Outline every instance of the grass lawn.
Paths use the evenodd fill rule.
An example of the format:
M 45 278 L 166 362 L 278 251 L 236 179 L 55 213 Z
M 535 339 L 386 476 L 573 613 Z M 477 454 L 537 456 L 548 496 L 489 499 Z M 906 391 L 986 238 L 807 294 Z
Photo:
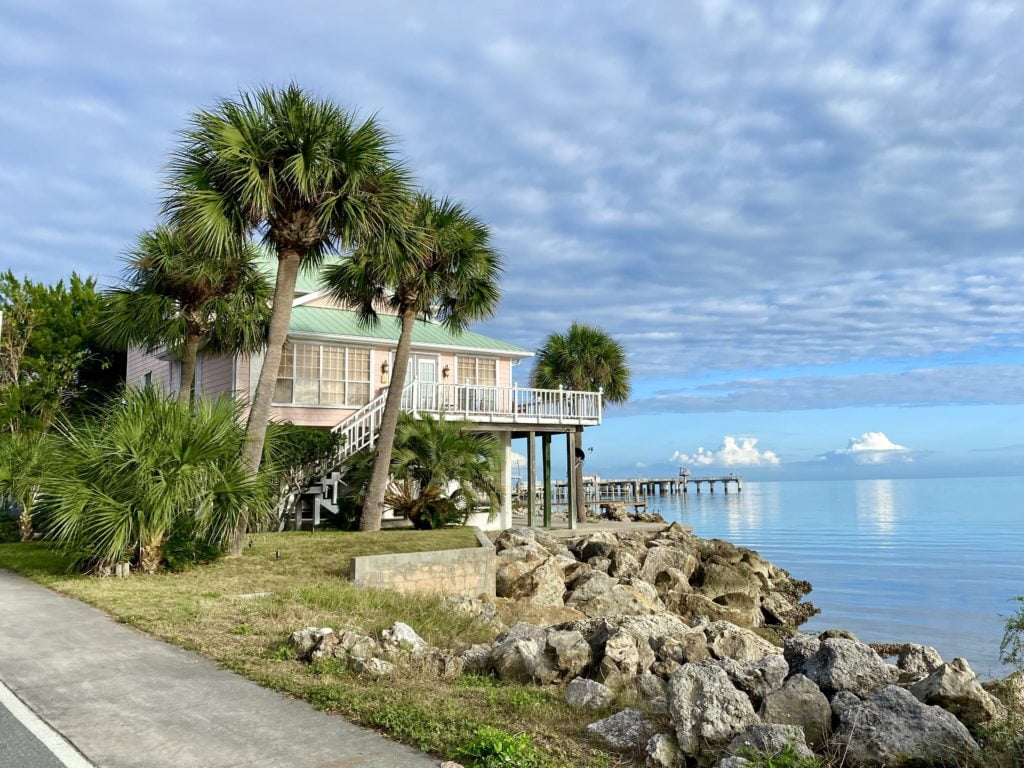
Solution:
M 256 535 L 242 557 L 224 560 L 184 572 L 104 580 L 68 572 L 68 561 L 44 544 L 0 544 L 0 566 L 20 573 L 48 587 L 98 607 L 117 620 L 206 657 L 257 682 L 309 701 L 315 706 L 385 732 L 402 741 L 443 757 L 458 759 L 458 753 L 482 727 L 530 735 L 536 749 L 523 768 L 579 768 L 632 764 L 609 755 L 586 736 L 585 725 L 593 719 L 568 709 L 559 690 L 504 684 L 492 679 L 467 676 L 454 683 L 408 674 L 377 682 L 354 675 L 332 659 L 313 666 L 294 660 L 284 643 L 289 632 L 307 626 L 351 627 L 373 634 L 399 619 L 410 624 L 432 645 L 457 649 L 493 639 L 494 630 L 479 621 L 445 610 L 439 599 L 356 588 L 347 581 L 352 556 L 476 546 L 471 528 L 436 531 L 387 531 L 376 533 L 276 533 Z

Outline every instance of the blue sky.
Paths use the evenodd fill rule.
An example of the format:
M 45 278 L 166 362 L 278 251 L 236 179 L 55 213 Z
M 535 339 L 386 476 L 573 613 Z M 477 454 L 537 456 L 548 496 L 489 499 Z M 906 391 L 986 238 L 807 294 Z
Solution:
M 600 324 L 626 343 L 635 376 L 635 398 L 590 435 L 590 467 L 608 474 L 674 471 L 680 461 L 774 477 L 1024 472 L 1024 104 L 1018 76 L 1024 69 L 1024 12 L 1016 3 L 604 2 L 293 3 L 235 2 L 59 3 L 7 0 L 0 11 L 0 227 L 0 267 L 50 280 L 77 270 L 113 280 L 122 250 L 158 211 L 161 164 L 192 108 L 253 85 L 294 80 L 323 95 L 382 117 L 426 188 L 461 199 L 489 222 L 507 261 L 504 306 L 482 330 L 534 348 L 549 331 L 579 320 Z

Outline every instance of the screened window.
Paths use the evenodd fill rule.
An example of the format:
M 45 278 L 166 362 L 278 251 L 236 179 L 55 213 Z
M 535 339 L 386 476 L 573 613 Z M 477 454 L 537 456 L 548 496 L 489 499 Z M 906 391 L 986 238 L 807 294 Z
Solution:
M 497 386 L 497 360 L 492 358 L 485 358 L 457 356 L 458 384 L 481 386 Z
M 314 344 L 287 344 L 284 349 L 275 392 L 275 402 L 283 404 L 306 404 L 360 406 L 370 401 L 370 351 L 366 349 Z

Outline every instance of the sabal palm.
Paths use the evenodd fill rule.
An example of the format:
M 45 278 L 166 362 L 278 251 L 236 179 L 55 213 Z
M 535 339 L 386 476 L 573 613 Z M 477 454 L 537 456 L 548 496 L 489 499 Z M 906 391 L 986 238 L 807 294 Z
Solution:
M 328 100 L 316 99 L 294 84 L 281 88 L 264 88 L 220 101 L 215 107 L 195 113 L 170 161 L 165 211 L 182 229 L 204 247 L 214 251 L 229 250 L 257 232 L 276 253 L 278 264 L 266 354 L 250 407 L 244 459 L 254 474 L 261 461 L 278 369 L 289 326 L 298 270 L 317 267 L 326 254 L 358 246 L 394 227 L 408 197 L 407 173 L 393 156 L 392 141 L 374 118 L 362 120 Z
M 34 508 L 51 460 L 52 438 L 44 432 L 23 430 L 0 436 L 0 507 L 6 506 L 5 502 L 13 502 L 19 507 L 19 526 L 22 541 L 31 540 L 34 531 L 33 518 Z
M 194 374 L 200 349 L 234 354 L 255 352 L 264 346 L 270 313 L 270 290 L 268 282 L 256 266 L 257 250 L 247 243 L 234 250 L 217 253 L 206 252 L 188 239 L 180 229 L 161 226 L 142 233 L 128 257 L 122 285 L 106 293 L 100 328 L 101 334 L 108 343 L 124 348 L 130 345 L 139 345 L 151 352 L 163 346 L 180 361 L 181 371 L 180 401 L 188 404 L 194 392 Z
M 125 391 L 123 401 L 112 404 L 100 418 L 60 427 L 64 442 L 42 497 L 48 535 L 75 553 L 84 553 L 99 567 L 135 558 L 144 572 L 153 572 L 160 566 L 167 537 L 179 524 L 216 543 L 224 544 L 241 523 L 265 518 L 269 505 L 266 485 L 249 474 L 240 457 L 245 434 L 238 421 L 238 405 L 229 398 L 202 400 L 189 407 L 151 390 Z
M 407 518 L 418 528 L 438 527 L 449 522 L 456 522 L 478 506 L 489 505 L 493 510 L 499 502 L 498 492 L 502 450 L 493 435 L 469 432 L 469 422 L 439 418 L 418 418 L 404 412 L 399 417 L 391 466 L 392 480 L 387 487 L 385 504 Z M 365 450 L 347 460 L 349 487 L 363 494 L 372 474 L 373 453 Z
M 395 436 L 416 318 L 432 320 L 457 333 L 466 329 L 471 322 L 490 316 L 496 309 L 500 299 L 499 279 L 502 259 L 491 243 L 488 227 L 459 204 L 447 199 L 438 200 L 422 192 L 413 200 L 407 226 L 359 249 L 348 259 L 324 269 L 323 282 L 337 300 L 357 307 L 364 323 L 371 326 L 378 322 L 378 309 L 383 307 L 399 316 L 401 329 L 375 450 L 373 468 L 361 516 L 360 530 L 376 530 L 380 528 Z
M 582 323 L 573 323 L 566 333 L 552 333 L 537 353 L 537 360 L 531 376 L 531 386 L 547 389 L 563 388 L 579 391 L 603 391 L 603 399 L 614 404 L 628 401 L 631 389 L 627 355 L 623 346 L 600 328 Z M 581 497 L 583 467 L 578 460 L 574 469 L 577 504 L 576 513 L 581 522 L 585 520 L 585 506 Z M 583 454 L 582 433 L 576 432 L 575 443 L 578 454 Z

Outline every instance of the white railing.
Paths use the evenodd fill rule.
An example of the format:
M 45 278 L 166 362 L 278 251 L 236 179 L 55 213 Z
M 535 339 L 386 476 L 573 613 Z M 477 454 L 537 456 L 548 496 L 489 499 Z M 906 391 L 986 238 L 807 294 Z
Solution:
M 403 411 L 425 414 L 445 413 L 448 417 L 480 423 L 564 424 L 586 426 L 599 425 L 602 419 L 603 393 L 567 390 L 447 384 L 414 381 L 404 386 L 401 405 Z M 339 450 L 338 461 L 375 443 L 387 395 L 385 388 L 378 396 L 334 427 L 332 431 L 342 433 L 343 441 Z

